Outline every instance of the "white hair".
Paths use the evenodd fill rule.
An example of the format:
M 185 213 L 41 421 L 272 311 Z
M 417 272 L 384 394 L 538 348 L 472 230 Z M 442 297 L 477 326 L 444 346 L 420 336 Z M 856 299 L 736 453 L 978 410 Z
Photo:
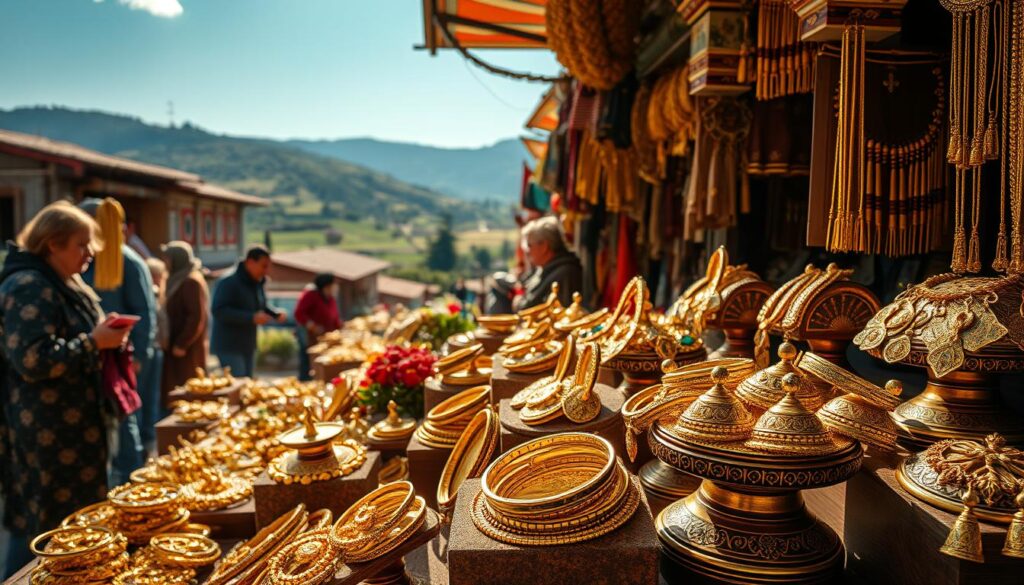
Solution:
M 548 216 L 533 220 L 526 224 L 523 229 L 523 239 L 526 244 L 533 244 L 543 242 L 547 243 L 553 252 L 558 253 L 566 250 L 567 248 L 560 223 L 554 216 Z

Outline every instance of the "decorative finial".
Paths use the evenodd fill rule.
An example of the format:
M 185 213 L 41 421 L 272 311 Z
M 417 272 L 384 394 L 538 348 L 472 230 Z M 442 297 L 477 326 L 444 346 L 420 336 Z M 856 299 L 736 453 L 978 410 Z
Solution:
M 799 389 L 800 377 L 795 373 L 787 373 L 782 379 L 782 387 L 787 394 L 793 394 Z
M 777 354 L 779 358 L 785 361 L 792 361 L 798 356 L 798 350 L 794 345 L 788 341 L 785 341 L 779 346 Z
M 899 380 L 895 379 L 891 379 L 886 383 L 885 388 L 886 391 L 893 396 L 898 396 L 902 393 L 903 387 L 903 383 Z
M 318 432 L 317 431 L 314 411 L 313 409 L 312 402 L 307 400 L 304 404 L 304 411 L 303 422 L 305 429 L 305 433 L 304 437 L 311 440 L 317 437 Z
M 390 400 L 387 406 L 388 410 L 387 422 L 393 425 L 398 425 L 400 422 L 400 417 L 398 413 L 398 405 L 394 400 Z
M 729 372 L 727 368 L 721 366 L 717 366 L 712 369 L 711 373 L 711 377 L 712 381 L 716 384 L 724 384 L 729 376 Z

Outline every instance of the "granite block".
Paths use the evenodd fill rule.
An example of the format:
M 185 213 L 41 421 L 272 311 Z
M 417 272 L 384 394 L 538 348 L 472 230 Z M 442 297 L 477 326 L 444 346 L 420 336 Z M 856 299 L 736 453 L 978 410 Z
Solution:
M 257 528 L 261 528 L 300 503 L 305 503 L 307 510 L 330 509 L 336 518 L 362 496 L 378 487 L 378 475 L 381 462 L 380 454 L 375 451 L 368 451 L 366 460 L 361 467 L 348 475 L 326 481 L 315 482 L 305 485 L 295 483 L 288 485 L 276 482 L 269 477 L 265 470 L 256 479 L 254 485 L 254 497 Z
M 548 546 L 516 546 L 492 540 L 477 529 L 471 518 L 471 504 L 480 487 L 480 480 L 467 480 L 460 488 L 450 530 L 448 554 L 449 581 L 450 585 L 553 585 L 578 584 L 654 585 L 658 583 L 659 546 L 652 517 L 644 498 L 631 520 L 612 532 L 593 540 L 568 545 Z
M 501 400 L 499 407 L 499 415 L 501 423 L 501 448 L 503 452 L 533 439 L 556 433 L 567 432 L 589 432 L 609 440 L 624 463 L 629 464 L 625 449 L 625 433 L 621 410 L 625 397 L 618 389 L 602 384 L 595 384 L 594 390 L 602 400 L 602 410 L 596 418 L 588 423 L 578 424 L 561 417 L 545 424 L 533 426 L 523 423 L 519 417 L 519 411 L 511 408 L 509 399 Z

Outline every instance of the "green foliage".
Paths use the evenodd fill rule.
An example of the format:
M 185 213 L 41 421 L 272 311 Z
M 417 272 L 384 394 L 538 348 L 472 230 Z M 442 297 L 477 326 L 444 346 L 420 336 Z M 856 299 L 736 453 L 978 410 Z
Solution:
M 478 270 L 483 273 L 489 272 L 492 266 L 493 260 L 491 252 L 488 248 L 481 246 L 473 246 L 471 249 L 471 254 Z
M 471 331 L 477 327 L 473 319 L 458 312 L 431 311 L 430 317 L 425 319 L 423 323 L 416 332 L 413 339 L 415 343 L 427 344 L 438 352 L 441 347 L 450 336 L 460 333 Z
M 444 215 L 443 221 L 430 245 L 426 262 L 427 267 L 434 270 L 449 271 L 455 267 L 457 259 L 455 247 L 455 237 L 452 231 L 452 220 L 450 215 Z
M 382 413 L 387 413 L 387 405 L 390 400 L 395 400 L 401 414 L 417 418 L 422 418 L 424 414 L 424 390 L 422 386 L 414 388 L 408 388 L 403 385 L 388 386 L 374 383 L 360 388 L 357 393 L 358 402 L 373 412 Z
M 298 343 L 293 332 L 289 329 L 275 328 L 260 328 L 258 332 L 256 362 L 260 366 L 282 367 L 289 364 L 297 356 L 298 348 Z

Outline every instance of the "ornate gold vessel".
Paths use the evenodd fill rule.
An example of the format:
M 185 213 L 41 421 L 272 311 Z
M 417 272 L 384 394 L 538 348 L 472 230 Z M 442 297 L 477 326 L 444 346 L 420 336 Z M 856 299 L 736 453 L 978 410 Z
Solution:
M 830 436 L 795 396 L 797 381 L 794 373 L 787 376 L 785 396 L 755 423 L 731 391 L 720 382 L 726 378 L 722 372 L 714 373 L 717 381 L 699 410 L 695 401 L 675 424 L 656 422 L 648 433 L 649 444 L 656 457 L 679 470 L 703 479 L 698 490 L 663 510 L 655 520 L 664 555 L 663 576 L 673 583 L 695 578 L 714 583 L 833 583 L 840 579 L 844 562 L 844 546 L 833 530 L 806 511 L 799 490 L 823 487 L 845 481 L 860 468 L 863 453 L 858 442 Z M 715 421 L 724 421 L 722 440 L 715 441 Z
M 307 403 L 302 425 L 278 436 L 278 442 L 288 450 L 272 460 L 267 467 L 267 473 L 275 482 L 287 484 L 296 483 L 309 484 L 316 481 L 324 481 L 351 473 L 362 466 L 366 459 L 366 447 L 351 439 L 336 442 L 346 430 L 344 424 L 336 423 L 316 422 L 311 405 Z
M 998 432 L 1012 443 L 1024 443 L 1024 420 L 1002 405 L 998 397 L 998 383 L 1000 374 L 1024 371 L 1024 317 L 1021 312 L 1024 279 L 1020 277 L 967 277 L 946 273 L 909 288 L 874 316 L 854 340 L 863 350 L 890 363 L 901 363 L 926 368 L 928 381 L 924 391 L 896 408 L 894 416 L 905 443 L 919 447 L 947 438 L 967 438 L 981 441 L 989 432 Z

